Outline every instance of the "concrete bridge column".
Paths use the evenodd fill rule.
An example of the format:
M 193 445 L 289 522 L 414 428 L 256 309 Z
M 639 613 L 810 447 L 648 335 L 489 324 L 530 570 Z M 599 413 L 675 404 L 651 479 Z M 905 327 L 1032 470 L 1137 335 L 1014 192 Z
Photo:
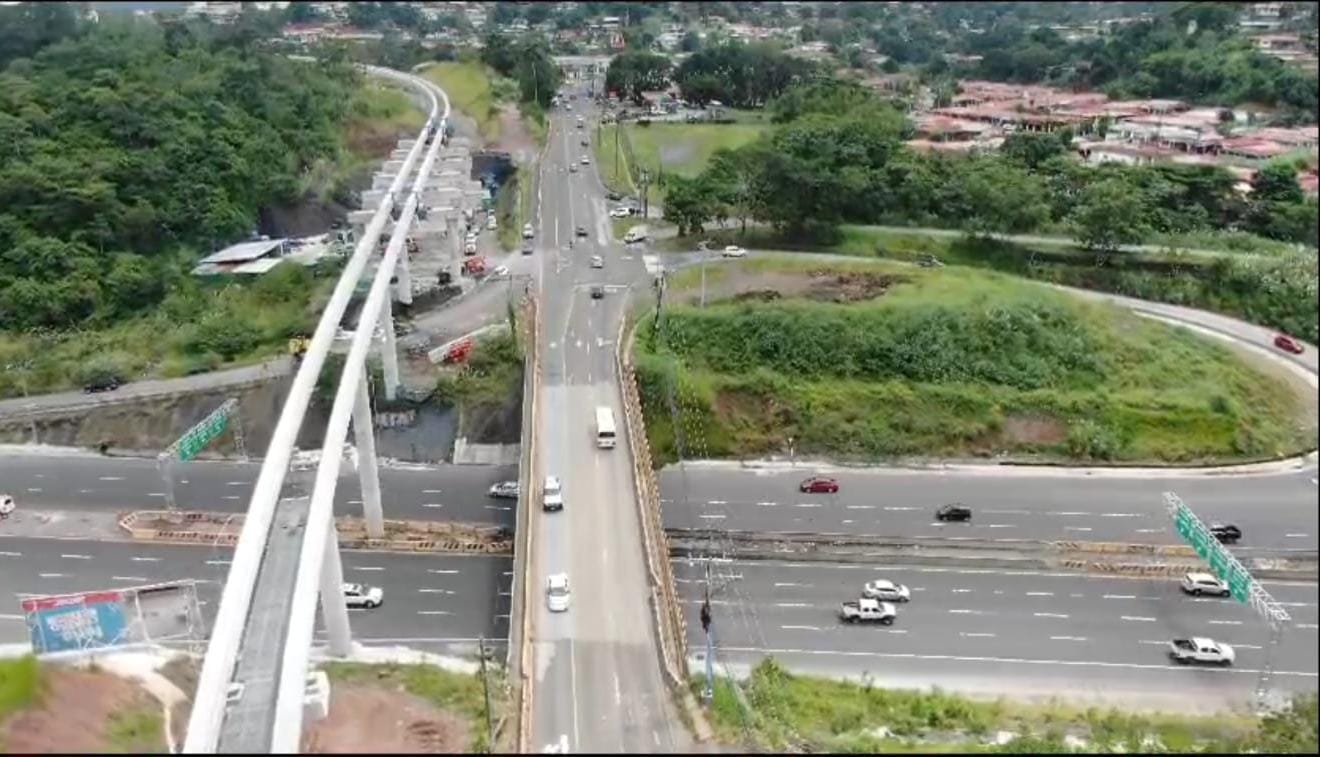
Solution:
M 380 327 L 383 331 L 383 345 L 380 349 L 385 383 L 384 390 L 385 399 L 393 401 L 396 397 L 400 381 L 396 340 L 393 323 L 392 312 L 392 303 L 387 300 L 382 307 L 382 313 L 379 321 Z
M 368 535 L 373 538 L 384 538 L 383 513 L 372 418 L 371 414 L 369 392 L 365 366 L 355 399 L 352 419 L 361 490 L 363 495 L 363 505 Z
M 329 641 L 329 651 L 332 656 L 347 657 L 352 651 L 351 629 L 345 600 L 342 589 L 343 577 L 337 530 L 332 522 L 327 534 L 328 543 L 326 549 L 320 580 L 321 607 Z

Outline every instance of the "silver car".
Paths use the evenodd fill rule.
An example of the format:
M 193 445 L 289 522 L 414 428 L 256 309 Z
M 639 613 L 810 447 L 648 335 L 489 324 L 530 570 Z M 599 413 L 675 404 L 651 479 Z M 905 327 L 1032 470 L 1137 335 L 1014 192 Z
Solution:
M 602 256 L 596 255 L 598 256 L 592 256 L 590 260 L 590 268 L 603 268 L 604 260 Z

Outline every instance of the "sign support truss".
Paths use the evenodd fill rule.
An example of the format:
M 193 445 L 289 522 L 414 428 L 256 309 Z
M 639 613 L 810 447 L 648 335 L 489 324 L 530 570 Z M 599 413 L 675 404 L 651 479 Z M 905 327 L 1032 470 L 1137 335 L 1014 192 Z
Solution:
M 243 460 L 247 459 L 239 410 L 239 401 L 235 398 L 229 398 L 213 411 L 177 439 L 156 459 L 164 483 L 167 509 L 176 510 L 172 465 L 176 459 L 185 462 L 191 460 L 207 446 L 227 430 L 231 430 L 238 453 Z

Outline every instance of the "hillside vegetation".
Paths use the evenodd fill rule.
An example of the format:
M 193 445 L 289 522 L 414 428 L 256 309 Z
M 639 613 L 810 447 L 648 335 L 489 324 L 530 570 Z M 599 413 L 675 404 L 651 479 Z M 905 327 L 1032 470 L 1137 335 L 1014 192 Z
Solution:
M 756 261 L 710 275 L 722 299 L 702 309 L 673 296 L 656 332 L 646 318 L 638 336 L 638 368 L 653 446 L 662 459 L 784 454 L 792 442 L 795 452 L 856 458 L 1009 456 L 1124 461 L 1198 462 L 1272 457 L 1301 450 L 1315 438 L 1311 426 L 1297 420 L 1303 409 L 1289 387 L 1250 368 L 1225 348 L 1180 330 L 999 275 L 952 269 L 928 271 L 882 266 L 827 267 L 821 264 Z M 674 283 L 679 292 L 695 278 L 689 274 Z

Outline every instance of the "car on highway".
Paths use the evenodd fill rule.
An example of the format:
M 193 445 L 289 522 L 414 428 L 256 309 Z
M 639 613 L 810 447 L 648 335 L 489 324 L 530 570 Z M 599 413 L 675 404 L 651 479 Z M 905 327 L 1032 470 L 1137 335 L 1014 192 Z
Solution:
M 972 512 L 970 508 L 960 503 L 952 503 L 939 507 L 934 515 L 938 521 L 966 521 L 970 520 L 972 516 Z
M 122 383 L 120 379 L 117 375 L 109 374 L 94 377 L 84 385 L 83 390 L 88 393 L 96 393 L 116 390 Z
M 748 251 L 736 245 L 727 245 L 722 252 L 722 256 L 726 258 L 738 258 L 745 257 Z
M 883 625 L 892 625 L 896 617 L 896 611 L 892 604 L 869 598 L 862 598 L 856 601 L 842 603 L 839 614 L 842 620 L 849 623 L 868 622 L 874 622 Z
M 502 278 L 508 276 L 510 272 L 508 266 L 500 265 L 491 271 L 491 278 Z
M 378 587 L 369 587 L 359 583 L 343 583 L 342 589 L 346 604 L 351 608 L 364 608 L 369 609 L 379 607 L 383 601 L 383 590 Z
M 1231 524 L 1212 523 L 1209 527 L 1210 532 L 1220 543 L 1229 544 L 1233 544 L 1242 538 L 1243 533 L 1240 528 L 1235 525 Z
M 884 600 L 894 602 L 905 602 L 910 601 L 910 589 L 904 585 L 893 582 L 889 580 L 879 579 L 865 583 L 863 588 L 862 597 L 870 599 Z
M 477 246 L 475 240 L 470 240 L 465 243 L 464 254 L 475 254 L 477 251 Z
M 604 264 L 604 260 L 602 256 L 597 255 L 591 257 L 590 262 L 590 268 L 603 268 Z
M 547 606 L 553 612 L 563 612 L 569 609 L 571 595 L 567 573 L 558 573 L 547 577 Z
M 529 241 L 523 243 L 521 251 L 523 255 L 529 255 L 533 254 L 534 250 L 532 243 Z
M 588 233 L 586 227 L 581 225 L 575 226 L 575 236 L 580 237 L 584 237 L 588 236 Z
M 497 220 L 496 216 L 492 214 L 493 215 L 488 216 L 486 226 L 487 230 L 497 230 Z
M 525 223 L 522 229 L 522 235 L 524 239 L 531 239 L 534 235 L 534 231 L 533 227 L 531 223 Z
M 577 173 L 578 167 L 576 163 L 570 162 L 568 169 L 570 173 Z
M 503 481 L 495 484 L 490 487 L 488 491 L 488 496 L 495 498 L 517 499 L 519 495 L 519 485 L 517 481 Z
M 16 503 L 14 497 L 8 494 L 0 494 L 0 519 L 6 518 L 16 510 Z
M 1235 659 L 1235 650 L 1229 645 L 1216 642 L 1211 639 L 1202 637 L 1171 639 L 1168 653 L 1171 659 L 1180 664 L 1200 663 L 1227 666 L 1231 665 Z
M 1181 582 L 1181 588 L 1185 593 L 1197 596 L 1204 594 L 1223 596 L 1230 596 L 1231 592 L 1228 585 L 1212 574 L 1200 572 L 1190 572 L 1185 575 Z
M 590 160 L 589 157 L 584 155 L 580 158 L 580 162 L 582 166 L 586 166 L 590 164 Z
M 1304 350 L 1300 343 L 1288 336 L 1283 334 L 1277 334 L 1274 339 L 1274 345 L 1279 348 L 1287 352 L 1294 354 L 1301 354 Z
M 603 299 L 605 292 L 603 287 L 599 285 L 593 285 L 590 290 L 590 297 L 593 299 Z
M 802 481 L 799 485 L 799 491 L 806 493 L 836 493 L 840 490 L 837 480 L 827 477 L 813 476 Z
M 580 145 L 583 147 L 589 147 L 590 143 L 589 138 L 583 137 L 580 141 Z
M 562 511 L 564 507 L 564 502 L 561 483 L 557 476 L 551 475 L 547 475 L 544 486 L 543 505 L 543 511 Z

